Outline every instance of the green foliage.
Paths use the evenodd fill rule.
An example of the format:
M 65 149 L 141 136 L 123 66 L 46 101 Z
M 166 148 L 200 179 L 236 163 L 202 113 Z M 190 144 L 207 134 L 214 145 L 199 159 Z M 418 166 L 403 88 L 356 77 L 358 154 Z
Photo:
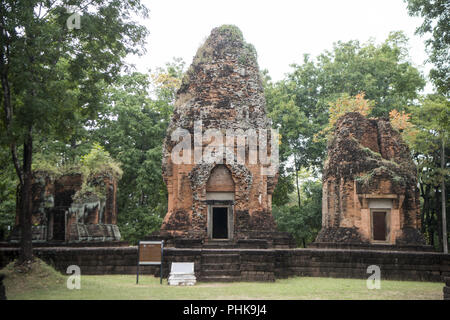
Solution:
M 33 153 L 33 140 L 49 141 L 58 140 L 65 142 L 72 141 L 71 146 L 75 147 L 77 137 L 85 135 L 86 128 L 91 126 L 104 106 L 106 86 L 114 82 L 124 69 L 126 54 L 141 54 L 147 32 L 146 28 L 132 20 L 133 15 L 147 17 L 147 10 L 139 0 L 110 1 L 66 0 L 57 1 L 21 0 L 14 1 L 0 0 L 0 47 L 1 107 L 0 127 L 6 129 L 1 138 L 0 144 L 11 146 L 12 157 L 21 188 L 21 201 L 20 220 L 22 236 L 20 260 L 24 261 L 32 259 L 32 251 L 31 206 L 25 205 L 31 202 L 31 188 Z M 73 17 L 73 13 L 80 16 L 80 28 L 70 29 L 67 24 Z M 18 145 L 23 145 L 23 160 L 18 157 Z M 72 12 L 67 12 L 70 5 Z
M 60 164 L 60 159 L 58 159 L 57 154 L 53 153 L 48 153 L 44 154 L 40 152 L 35 154 L 34 159 L 32 166 L 32 172 L 45 172 L 49 176 L 54 179 L 64 174 L 64 170 Z
M 363 175 L 355 177 L 355 180 L 360 184 L 364 186 L 368 186 L 371 182 L 374 177 L 383 173 L 389 175 L 389 176 L 391 180 L 394 184 L 404 186 L 406 183 L 406 179 L 403 177 L 395 173 L 390 167 L 381 165 L 383 166 L 381 166 L 376 168 L 370 171 Z
M 104 200 L 106 196 L 105 191 L 97 186 L 93 186 L 89 184 L 86 182 L 84 182 L 81 187 L 72 197 L 74 203 L 94 202 L 100 200 Z
M 8 281 L 14 283 L 19 287 L 27 286 L 29 290 L 44 289 L 48 289 L 49 284 L 56 284 L 63 285 L 67 281 L 65 275 L 55 270 L 55 268 L 36 257 L 31 264 L 29 269 L 17 265 L 17 260 L 13 260 L 6 265 L 2 272 L 8 279 Z
M 139 240 L 144 236 L 160 228 L 163 218 L 167 211 L 167 189 L 162 178 L 161 165 L 163 142 L 172 112 L 176 91 L 184 74 L 184 63 L 178 59 L 150 75 L 135 73 L 121 77 L 115 86 L 111 88 L 109 94 L 110 98 L 109 107 L 93 132 L 95 141 L 107 141 L 105 148 L 110 154 L 122 164 L 123 175 L 118 187 L 118 222 L 123 238 L 131 242 Z
M 133 242 L 159 228 L 167 207 L 167 191 L 161 175 L 162 144 L 173 108 L 174 99 L 184 73 L 184 61 L 177 59 L 152 74 L 124 73 L 124 56 L 141 51 L 148 30 L 130 19 L 135 13 L 147 16 L 147 9 L 138 1 L 96 1 L 78 0 L 49 2 L 0 0 L 1 32 L 0 62 L 2 81 L 0 135 L 2 171 L 0 175 L 0 230 L 12 224 L 15 214 L 15 194 L 18 181 L 10 157 L 9 145 L 20 151 L 28 135 L 32 135 L 34 146 L 33 170 L 46 172 L 55 177 L 62 174 L 82 172 L 86 180 L 75 199 L 93 195 L 102 198 L 100 180 L 88 185 L 87 178 L 106 173 L 121 179 L 118 190 L 119 222 L 124 238 Z M 302 187 L 293 181 L 305 167 L 316 173 L 321 170 L 326 148 L 325 142 L 312 139 L 330 122 L 329 104 L 342 97 L 352 97 L 362 92 L 375 104 L 372 116 L 387 116 L 392 109 L 409 111 L 419 132 L 411 147 L 419 167 L 421 193 L 430 204 L 439 197 L 439 183 L 448 177 L 448 169 L 439 169 L 440 147 L 442 140 L 448 146 L 449 105 L 445 97 L 430 96 L 414 105 L 425 83 L 422 74 L 409 62 L 406 36 L 400 32 L 394 32 L 382 43 L 337 42 L 332 49 L 313 59 L 306 55 L 302 63 L 292 65 L 292 70 L 283 81 L 272 83 L 267 73 L 263 74 L 268 114 L 281 135 L 280 157 L 281 163 L 279 181 L 273 197 L 274 213 L 281 228 L 294 233 L 299 243 L 305 244 L 313 240 L 320 226 L 321 188 L 318 182 L 304 181 Z M 408 0 L 411 14 L 420 14 L 426 18 L 419 33 L 433 32 L 431 59 L 436 67 L 432 76 L 440 90 L 448 90 L 448 48 L 448 22 L 444 27 L 448 10 L 443 1 Z M 231 40 L 242 43 L 244 51 L 237 62 L 245 65 L 256 60 L 256 52 L 253 46 L 245 42 L 241 31 L 233 25 L 222 25 L 218 31 L 231 35 Z M 65 23 L 70 15 L 65 8 L 69 3 L 81 17 L 81 29 L 68 30 Z M 426 225 L 437 224 L 439 211 L 425 210 Z M 195 63 L 207 62 L 210 48 L 203 46 L 199 51 Z M 298 203 L 294 205 L 295 183 L 301 194 Z M 434 240 L 437 228 L 430 228 L 429 238 Z M 11 96 L 6 100 L 7 92 L 5 82 L 9 85 Z M 12 118 L 8 119 L 6 111 L 11 111 Z
M 118 162 L 112 159 L 108 152 L 98 143 L 94 143 L 93 147 L 89 153 L 81 157 L 79 169 L 83 177 L 83 182 L 80 190 L 73 195 L 74 202 L 99 199 L 104 200 L 106 197 L 106 192 L 103 179 L 105 176 L 119 180 L 121 179 L 123 172 Z
M 409 41 L 402 32 L 392 32 L 384 42 L 378 45 L 371 41 L 362 45 L 358 41 L 338 42 L 334 45 L 333 51 L 326 51 L 317 57 L 316 61 L 310 60 L 307 55 L 302 65 L 293 65 L 294 71 L 288 76 L 297 98 L 297 106 L 313 107 L 313 112 L 317 109 L 326 108 L 327 103 L 333 101 L 340 95 L 345 93 L 351 96 L 355 96 L 361 92 L 365 93 L 366 99 L 375 101 L 375 105 L 372 116 L 387 116 L 389 111 L 393 109 L 402 110 L 409 104 L 418 97 L 418 91 L 424 87 L 425 82 L 422 76 L 409 60 L 407 46 Z
M 135 241 L 159 229 L 167 209 L 167 192 L 161 172 L 162 145 L 173 108 L 176 90 L 184 73 L 184 61 L 176 59 L 164 68 L 159 68 L 155 73 L 148 75 L 137 73 L 121 76 L 114 85 L 108 88 L 106 93 L 109 98 L 107 105 L 100 113 L 99 120 L 90 127 L 90 137 L 83 134 L 76 136 L 82 140 L 69 141 L 70 144 L 57 140 L 37 140 L 36 145 L 40 152 L 35 153 L 34 170 L 44 171 L 55 178 L 65 174 L 82 174 L 84 179 L 81 190 L 72 197 L 76 201 L 96 201 L 105 197 L 102 181 L 103 174 L 110 175 L 121 179 L 118 184 L 117 198 L 118 212 L 118 223 L 124 240 Z M 11 201 L 0 203 L 0 218 L 5 220 L 4 226 L 14 224 L 15 210 L 15 189 L 17 184 L 7 150 L 5 149 L 5 159 L 9 166 L 9 172 L 15 182 L 8 184 L 7 193 Z
M 76 153 L 80 153 L 80 154 L 72 159 L 68 159 L 66 155 L 69 153 L 75 154 L 68 146 L 61 147 L 57 141 L 45 144 L 45 148 L 38 140 L 37 147 L 39 151 L 35 152 L 33 158 L 32 171 L 34 175 L 40 172 L 53 179 L 56 179 L 64 175 L 83 174 L 83 168 L 80 160 L 83 155 L 79 152 L 84 152 L 88 153 L 90 151 L 83 148 L 78 149 Z
M 223 25 L 218 28 L 218 30 L 222 33 L 227 34 L 231 34 L 231 39 L 234 41 L 243 41 L 244 39 L 242 31 L 236 26 L 234 25 Z
M 372 157 L 376 159 L 382 159 L 382 157 L 380 153 L 376 152 L 371 149 L 367 147 L 362 146 L 364 145 L 359 144 L 360 148 L 370 157 Z
M 83 201 L 89 199 L 104 199 L 106 196 L 102 178 L 107 177 L 113 178 L 117 181 L 121 179 L 123 173 L 120 163 L 112 158 L 108 152 L 98 142 L 93 142 L 91 150 L 87 153 L 79 157 L 79 160 L 74 161 L 64 162 L 62 157 L 57 153 L 49 153 L 43 154 L 42 152 L 36 153 L 33 165 L 33 174 L 41 172 L 55 180 L 64 175 L 81 174 L 83 178 L 83 183 L 80 190 L 76 192 L 72 199 L 75 201 Z
M 96 113 L 102 104 L 104 84 L 114 80 L 124 64 L 123 57 L 129 53 L 139 53 L 147 32 L 145 28 L 128 19 L 131 13 L 146 15 L 148 10 L 137 1 L 123 1 L 93 2 L 85 0 L 59 1 L 48 2 L 44 1 L 2 1 L 1 3 L 2 29 L 1 42 L 8 45 L 7 51 L 2 50 L 0 60 L 6 63 L 1 71 L 7 78 L 11 89 L 11 103 L 14 110 L 10 133 L 10 138 L 19 139 L 26 128 L 31 126 L 36 134 L 48 137 L 50 134 L 65 138 L 76 132 L 81 121 L 87 118 L 94 119 Z M 69 4 L 81 17 L 80 29 L 68 30 L 66 22 L 71 14 L 65 9 Z
M 274 193 L 272 197 L 272 203 L 274 206 L 281 207 L 284 205 L 286 205 L 291 201 L 290 196 L 295 190 L 294 184 L 293 182 L 293 178 L 290 174 L 286 173 L 282 174 L 284 175 L 279 176 L 276 188 L 275 187 Z M 280 172 L 282 172 L 286 171 L 281 168 Z
M 446 190 L 450 190 L 450 171 L 447 160 L 443 169 L 441 168 L 442 148 L 443 143 L 445 146 L 445 152 L 447 159 L 450 152 L 450 136 L 448 133 L 450 129 L 450 104 L 447 98 L 441 95 L 433 94 L 421 99 L 419 104 L 408 107 L 411 114 L 411 121 L 415 126 L 417 133 L 414 140 L 411 141 L 410 147 L 418 168 L 418 172 L 419 188 L 422 199 L 423 197 L 421 214 L 422 222 L 422 230 L 431 245 L 435 245 L 436 249 L 442 250 L 442 235 L 441 190 L 441 184 L 444 180 L 446 185 Z M 447 208 L 450 206 L 447 199 Z
M 94 143 L 93 147 L 89 153 L 81 157 L 81 165 L 83 170 L 86 177 L 90 177 L 103 174 L 110 175 L 117 179 L 120 179 L 123 173 L 120 167 L 120 164 L 111 158 L 110 154 L 98 143 Z
M 449 22 L 450 8 L 448 0 L 404 0 L 408 5 L 408 11 L 411 16 L 419 16 L 424 19 L 422 25 L 417 28 L 416 33 L 422 36 L 431 35 L 425 42 L 429 50 L 429 55 L 430 61 L 436 66 L 430 72 L 430 76 L 439 92 L 445 95 L 449 94 L 450 82 L 450 26 Z
M 243 47 L 243 54 L 240 55 L 238 59 L 238 62 L 243 65 L 248 65 L 253 62 L 256 62 L 257 57 L 257 53 L 255 48 L 252 44 L 244 42 Z
M 347 113 L 351 112 L 355 112 L 359 113 L 365 117 L 369 115 L 373 109 L 374 105 L 374 101 L 364 99 L 364 93 L 360 93 L 353 97 L 350 97 L 348 94 L 344 93 L 334 101 L 329 103 L 329 122 L 319 134 L 326 136 L 330 141 L 333 136 L 333 132 L 335 125 L 339 118 Z M 317 136 L 313 137 L 316 139 Z
M 120 229 L 122 238 L 127 240 L 131 244 L 137 244 L 137 242 L 143 239 L 150 234 L 155 231 L 159 231 L 161 225 L 163 220 L 161 216 L 161 210 L 158 210 L 159 208 L 155 210 L 148 206 L 143 206 L 132 209 L 128 212 L 123 212 L 118 218 L 118 225 Z
M 434 186 L 438 186 L 444 178 L 448 179 L 450 172 L 448 168 L 444 168 L 443 172 L 440 167 L 442 151 L 442 142 L 446 147 L 446 154 L 448 155 L 450 144 L 450 136 L 448 133 L 450 130 L 450 103 L 445 97 L 438 95 L 430 95 L 422 99 L 420 105 L 410 106 L 411 116 L 411 120 L 418 130 L 416 138 L 410 146 L 417 161 L 419 172 L 419 177 L 422 182 Z
M 326 139 L 313 139 L 329 124 L 329 104 L 344 96 L 350 97 L 365 92 L 365 99 L 375 102 L 370 116 L 388 116 L 391 109 L 403 110 L 418 98 L 418 93 L 425 85 L 424 78 L 408 59 L 407 39 L 402 32 L 393 32 L 382 44 L 377 44 L 372 41 L 362 44 L 357 41 L 337 42 L 331 51 L 325 51 L 313 60 L 309 55 L 305 55 L 302 64 L 292 64 L 292 70 L 283 81 L 272 83 L 266 73 L 263 77 L 268 115 L 272 120 L 275 128 L 279 128 L 281 136 L 280 161 L 284 165 L 282 174 L 294 174 L 302 168 L 311 168 L 318 172 L 321 171 L 326 153 Z
M 235 46 L 233 50 L 237 50 L 242 44 L 243 51 L 238 58 L 238 63 L 243 65 L 247 65 L 253 62 L 256 62 L 257 57 L 257 53 L 255 47 L 251 44 L 246 42 L 240 29 L 233 25 L 223 25 L 218 27 L 218 31 L 224 35 L 228 35 L 233 42 L 238 42 L 239 44 Z M 197 51 L 196 55 L 194 59 L 193 64 L 198 64 L 207 63 L 211 62 L 213 55 L 213 49 L 208 42 L 205 42 Z M 190 67 L 186 74 L 190 74 L 194 71 Z M 183 81 L 187 81 L 187 79 L 183 79 Z
M 302 191 L 302 199 L 301 206 L 295 205 L 291 206 L 286 204 L 281 206 L 273 205 L 273 214 L 279 229 L 291 233 L 297 241 L 297 245 L 305 247 L 314 240 L 321 228 L 322 187 L 322 184 L 318 181 L 308 181 L 303 184 Z

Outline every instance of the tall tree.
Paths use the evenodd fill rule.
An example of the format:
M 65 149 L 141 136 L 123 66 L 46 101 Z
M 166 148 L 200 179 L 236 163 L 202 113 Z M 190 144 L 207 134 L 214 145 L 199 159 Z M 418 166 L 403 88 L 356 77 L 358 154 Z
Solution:
M 321 213 L 322 205 L 321 201 L 322 195 L 322 185 L 320 181 L 308 179 L 304 181 L 303 180 L 301 194 L 302 199 L 300 207 L 297 204 L 291 205 L 286 204 L 281 206 L 274 206 L 273 211 L 274 218 L 275 218 L 279 229 L 291 233 L 299 246 L 305 247 L 310 243 L 314 241 L 321 228 Z M 302 170 L 301 174 L 302 178 L 309 174 L 306 170 Z
M 167 190 L 163 180 L 161 171 L 162 145 L 173 108 L 176 91 L 180 86 L 185 63 L 181 60 L 177 59 L 149 75 L 138 73 L 122 76 L 115 86 L 109 91 L 109 105 L 105 112 L 92 132 L 94 139 L 103 144 L 113 157 L 121 162 L 124 173 L 118 187 L 118 206 L 120 213 L 118 220 L 119 226 L 124 239 L 134 242 L 160 228 L 163 218 L 167 211 Z
M 31 197 L 33 142 L 36 137 L 51 136 L 65 138 L 71 135 L 80 123 L 80 119 L 94 119 L 102 106 L 104 84 L 112 83 L 124 65 L 124 57 L 130 53 L 140 53 L 147 30 L 129 18 L 134 14 L 147 15 L 147 9 L 137 0 L 118 1 L 80 0 L 41 1 L 37 0 L 0 0 L 0 72 L 1 80 L 3 121 L 5 130 L 1 138 L 9 147 L 20 185 L 20 210 L 19 221 L 21 229 L 21 249 L 20 262 L 32 260 L 31 217 Z M 21 165 L 18 153 L 18 145 L 22 145 L 23 153 Z
M 432 94 L 421 100 L 419 104 L 408 107 L 411 114 L 411 121 L 415 126 L 416 130 L 414 139 L 410 140 L 410 145 L 415 159 L 418 165 L 418 174 L 420 191 L 423 201 L 421 213 L 423 223 L 422 230 L 431 244 L 437 243 L 436 247 L 442 250 L 445 249 L 445 244 L 448 240 L 445 234 L 448 229 L 444 218 L 446 205 L 446 189 L 448 190 L 449 178 L 448 157 L 450 145 L 450 138 L 448 134 L 450 127 L 450 105 L 448 99 L 441 95 Z
M 388 116 L 389 112 L 394 109 L 401 111 L 414 102 L 419 96 L 419 92 L 425 85 L 425 79 L 409 60 L 406 36 L 400 32 L 392 32 L 384 42 L 377 44 L 372 41 L 362 44 L 357 41 L 337 42 L 331 51 L 326 51 L 313 60 L 309 55 L 305 55 L 302 64 L 292 64 L 293 70 L 287 76 L 285 80 L 275 83 L 268 80 L 264 81 L 268 112 L 275 126 L 279 128 L 282 139 L 282 144 L 280 150 L 280 159 L 282 163 L 282 168 L 295 174 L 302 167 L 311 167 L 320 172 L 325 155 L 326 147 L 326 139 L 317 140 L 313 138 L 329 124 L 329 104 L 344 96 L 355 96 L 363 92 L 367 101 L 373 101 L 374 106 L 370 115 L 377 116 Z
M 449 21 L 450 17 L 450 2 L 447 0 L 404 0 L 407 4 L 408 11 L 411 16 L 419 16 L 424 19 L 422 24 L 417 28 L 416 33 L 423 36 L 431 35 L 425 42 L 429 51 L 429 59 L 434 64 L 434 68 L 430 72 L 430 76 L 439 92 L 445 95 L 449 95 L 450 85 L 450 25 Z
M 430 61 L 434 64 L 434 68 L 430 72 L 430 76 L 438 92 L 448 97 L 450 92 L 450 25 L 449 21 L 450 17 L 450 3 L 446 0 L 405 0 L 408 5 L 408 11 L 411 16 L 419 16 L 424 19 L 422 24 L 417 28 L 416 33 L 423 36 L 427 35 L 431 35 L 425 42 L 427 47 Z M 446 232 L 446 219 L 445 180 L 441 184 L 442 200 L 442 223 L 444 227 L 443 231 L 444 235 L 444 252 L 448 252 Z M 446 169 L 445 144 L 445 139 L 441 139 L 442 143 L 441 152 L 441 170 Z
M 305 55 L 302 63 L 292 65 L 292 70 L 283 81 L 272 83 L 266 73 L 263 83 L 265 88 L 268 113 L 274 124 L 280 131 L 282 143 L 280 147 L 280 174 L 282 178 L 278 184 L 273 196 L 274 210 L 281 225 L 287 220 L 286 226 L 291 222 L 298 227 L 300 223 L 312 223 L 314 214 L 306 220 L 304 206 L 316 202 L 314 199 L 321 198 L 321 192 L 309 192 L 305 198 L 301 193 L 304 188 L 299 174 L 303 168 L 310 168 L 314 176 L 319 178 L 326 151 L 326 139 L 317 136 L 330 125 L 330 117 L 336 116 L 343 110 L 355 107 L 371 110 L 371 116 L 387 116 L 392 109 L 402 111 L 419 97 L 419 92 L 425 85 L 425 79 L 409 60 L 406 36 L 400 32 L 392 32 L 384 42 L 377 44 L 373 41 L 362 44 L 357 41 L 337 42 L 332 50 L 324 52 L 315 58 Z M 296 227 L 302 235 L 298 234 L 297 238 L 306 243 L 316 236 L 311 234 L 307 236 L 303 229 Z M 291 192 L 296 189 L 295 199 L 296 204 L 291 203 L 287 194 Z M 330 104 L 339 107 L 330 113 Z M 314 225 L 310 224 L 311 230 L 318 230 Z

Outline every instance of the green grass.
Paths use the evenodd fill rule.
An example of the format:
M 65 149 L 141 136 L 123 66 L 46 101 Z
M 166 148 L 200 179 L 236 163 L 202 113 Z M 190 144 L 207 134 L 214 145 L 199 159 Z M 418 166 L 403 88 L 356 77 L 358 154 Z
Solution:
M 305 277 L 300 277 L 278 280 L 273 283 L 246 282 L 232 283 L 199 283 L 191 287 L 175 287 L 167 285 L 167 281 L 163 281 L 163 285 L 159 285 L 159 279 L 152 276 L 141 276 L 139 285 L 135 285 L 136 277 L 129 275 L 81 276 L 81 289 L 68 290 L 66 286 L 66 281 L 68 276 L 59 274 L 51 268 L 43 264 L 42 268 L 27 275 L 14 273 L 11 265 L 1 271 L 7 275 L 5 282 L 8 299 L 32 300 L 73 299 L 79 300 L 84 299 L 90 300 L 141 299 L 217 299 L 221 300 L 248 299 L 262 300 L 267 299 L 281 299 L 285 300 L 300 299 L 314 300 L 319 299 L 361 299 L 368 300 L 379 299 L 392 300 L 426 299 L 441 300 L 443 284 L 439 283 L 381 280 L 381 289 L 367 290 L 366 280 Z

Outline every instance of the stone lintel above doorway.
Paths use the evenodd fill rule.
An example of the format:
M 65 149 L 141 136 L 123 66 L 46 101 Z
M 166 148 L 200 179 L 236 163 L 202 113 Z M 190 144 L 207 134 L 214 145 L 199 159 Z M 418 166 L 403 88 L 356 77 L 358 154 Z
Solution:
M 208 205 L 222 205 L 227 206 L 234 205 L 234 200 L 205 200 L 205 203 Z

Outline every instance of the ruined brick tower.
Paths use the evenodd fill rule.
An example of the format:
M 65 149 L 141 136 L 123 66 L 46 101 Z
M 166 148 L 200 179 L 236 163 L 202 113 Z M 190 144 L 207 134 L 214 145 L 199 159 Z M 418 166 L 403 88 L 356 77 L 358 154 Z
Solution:
M 83 177 L 79 172 L 68 173 L 55 177 L 47 171 L 34 171 L 32 187 L 32 241 L 37 242 L 100 242 L 119 241 L 121 236 L 117 223 L 117 207 L 116 202 L 117 178 L 108 173 L 98 174 L 87 178 L 86 183 L 97 188 L 97 193 L 89 191 L 82 193 Z M 20 206 L 17 204 L 16 225 L 12 232 L 11 241 L 15 242 L 20 241 L 19 214 Z
M 270 166 L 259 159 L 253 163 L 249 158 L 250 150 L 248 140 L 245 146 L 245 162 L 227 159 L 227 151 L 215 150 L 215 161 L 205 162 L 195 161 L 199 154 L 193 147 L 201 148 L 200 155 L 210 148 L 215 148 L 221 143 L 226 144 L 230 130 L 234 132 L 248 132 L 248 130 L 270 130 L 271 124 L 266 116 L 264 95 L 254 47 L 244 41 L 241 31 L 233 26 L 222 26 L 212 30 L 211 34 L 206 41 L 198 50 L 177 94 L 174 113 L 170 123 L 164 145 L 163 162 L 163 177 L 168 189 L 168 211 L 161 228 L 161 235 L 192 239 L 236 241 L 240 239 L 269 238 L 276 233 L 276 227 L 271 212 L 272 195 L 277 181 L 277 171 L 270 174 L 264 174 L 262 168 Z M 173 158 L 174 151 L 179 155 L 177 147 L 179 140 L 172 137 L 178 131 L 190 134 L 185 142 L 191 147 L 180 154 L 186 161 L 178 164 Z M 237 151 L 237 143 L 233 143 L 232 151 Z M 268 145 L 268 156 L 273 151 Z M 270 131 L 268 135 L 269 143 L 271 139 Z
M 394 130 L 387 119 L 368 119 L 358 113 L 347 113 L 336 122 L 334 136 L 328 146 L 328 156 L 324 167 L 323 178 L 322 229 L 317 238 L 315 243 L 355 243 L 399 245 L 424 245 L 424 240 L 420 232 L 420 210 L 419 191 L 417 187 L 416 167 L 411 158 L 409 150 L 398 132 Z

